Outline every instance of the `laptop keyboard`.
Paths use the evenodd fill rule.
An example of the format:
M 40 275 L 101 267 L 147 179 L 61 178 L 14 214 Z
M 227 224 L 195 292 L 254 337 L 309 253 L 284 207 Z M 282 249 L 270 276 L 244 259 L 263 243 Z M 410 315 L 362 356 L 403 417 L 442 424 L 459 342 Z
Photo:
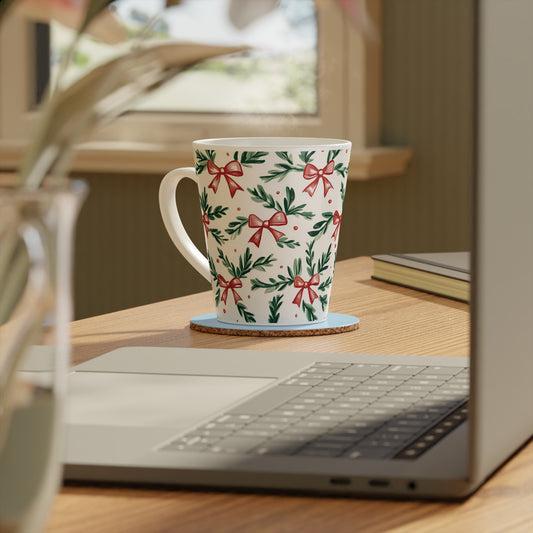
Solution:
M 466 419 L 469 377 L 467 368 L 408 365 L 350 364 L 346 363 L 318 362 L 288 379 L 162 446 L 160 451 L 179 451 L 239 454 L 335 457 L 377 459 L 413 459 L 418 457 Z

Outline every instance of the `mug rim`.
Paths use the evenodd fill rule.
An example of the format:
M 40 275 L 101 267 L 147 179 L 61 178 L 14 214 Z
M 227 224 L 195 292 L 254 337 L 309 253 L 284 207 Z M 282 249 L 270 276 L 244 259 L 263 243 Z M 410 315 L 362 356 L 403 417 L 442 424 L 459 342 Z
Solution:
M 332 138 L 304 137 L 292 137 L 274 136 L 272 137 L 241 137 L 213 138 L 196 140 L 192 143 L 194 147 L 236 148 L 261 149 L 270 151 L 293 149 L 328 148 L 349 148 L 352 144 L 350 140 Z

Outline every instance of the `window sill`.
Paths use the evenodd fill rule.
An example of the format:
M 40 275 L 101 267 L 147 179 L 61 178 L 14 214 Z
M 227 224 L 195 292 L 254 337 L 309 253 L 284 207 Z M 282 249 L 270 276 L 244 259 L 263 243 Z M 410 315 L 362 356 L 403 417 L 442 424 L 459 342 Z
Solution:
M 174 168 L 192 165 L 192 155 L 190 147 L 170 147 L 140 143 L 105 142 L 107 143 L 87 143 L 80 145 L 73 160 L 71 167 L 76 172 L 106 173 L 163 174 Z M 411 158 L 412 153 L 409 148 L 393 147 L 373 147 L 353 151 L 350 163 L 349 180 L 364 180 L 397 175 L 404 173 Z M 17 168 L 23 153 L 24 147 L 23 143 L 0 142 L 0 171 L 12 171 Z

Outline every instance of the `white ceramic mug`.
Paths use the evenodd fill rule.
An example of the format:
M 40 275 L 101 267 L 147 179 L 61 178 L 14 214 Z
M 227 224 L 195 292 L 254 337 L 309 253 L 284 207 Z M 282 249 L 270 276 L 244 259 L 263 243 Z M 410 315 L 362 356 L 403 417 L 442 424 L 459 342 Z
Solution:
M 346 188 L 351 142 L 344 140 L 313 138 L 272 137 L 268 138 L 232 138 L 193 141 L 195 167 L 171 170 L 162 180 L 159 196 L 160 208 L 165 227 L 177 248 L 196 270 L 212 284 L 218 322 L 272 327 L 316 324 L 327 319 L 343 204 Z M 187 234 L 180 219 L 176 203 L 176 188 L 182 178 L 192 179 L 198 186 L 207 253 L 207 258 L 196 247 Z

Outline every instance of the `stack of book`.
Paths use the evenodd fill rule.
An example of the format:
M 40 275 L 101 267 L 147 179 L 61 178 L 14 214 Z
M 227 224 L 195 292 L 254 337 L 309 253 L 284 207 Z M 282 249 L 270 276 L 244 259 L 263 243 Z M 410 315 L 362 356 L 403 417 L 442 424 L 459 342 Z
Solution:
M 396 254 L 378 255 L 372 256 L 374 264 L 373 278 L 447 297 L 467 302 L 470 298 L 470 252 L 450 252 L 445 253 Z

